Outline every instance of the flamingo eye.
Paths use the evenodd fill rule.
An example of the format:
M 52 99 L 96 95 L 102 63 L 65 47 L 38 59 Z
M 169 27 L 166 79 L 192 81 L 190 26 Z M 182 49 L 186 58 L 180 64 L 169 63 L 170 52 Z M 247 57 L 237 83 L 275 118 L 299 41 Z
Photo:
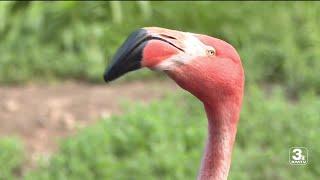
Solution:
M 207 51 L 207 55 L 210 56 L 214 56 L 216 53 L 215 49 L 210 49 L 208 50 Z

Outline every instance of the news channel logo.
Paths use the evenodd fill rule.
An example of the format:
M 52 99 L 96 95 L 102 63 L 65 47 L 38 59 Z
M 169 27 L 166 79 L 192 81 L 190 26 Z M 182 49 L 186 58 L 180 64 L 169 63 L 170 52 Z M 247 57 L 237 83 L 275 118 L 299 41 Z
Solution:
M 289 150 L 289 163 L 292 165 L 306 165 L 308 162 L 308 149 L 304 147 L 291 147 Z

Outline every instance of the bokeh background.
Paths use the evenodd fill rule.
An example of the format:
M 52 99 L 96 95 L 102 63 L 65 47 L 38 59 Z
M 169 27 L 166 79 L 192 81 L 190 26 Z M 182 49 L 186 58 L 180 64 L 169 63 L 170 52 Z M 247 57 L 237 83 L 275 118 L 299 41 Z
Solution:
M 229 179 L 318 179 L 320 175 L 320 36 L 320 2 L 150 2 L 146 1 L 132 2 L 15 2 L 0 2 L 0 84 L 1 97 L 0 130 L 0 179 L 175 179 L 195 179 L 204 147 L 206 132 L 206 118 L 200 102 L 187 93 L 182 91 L 163 75 L 145 70 L 131 73 L 110 85 L 104 85 L 102 75 L 109 59 L 131 31 L 144 26 L 156 26 L 185 31 L 207 34 L 227 41 L 237 49 L 242 59 L 246 74 L 246 84 L 245 95 Z M 34 118 L 42 116 L 41 129 L 47 132 L 50 118 L 26 104 L 35 101 L 41 94 L 31 88 L 39 88 L 43 95 L 36 106 L 46 107 L 45 101 L 54 95 L 66 93 L 63 99 L 73 95 L 72 106 L 85 106 L 79 111 L 71 112 L 71 117 L 64 118 L 73 127 L 60 130 L 64 136 L 47 135 L 48 139 L 33 139 L 33 143 L 40 143 L 44 141 L 56 142 L 48 152 L 35 154 L 29 150 L 23 133 L 19 133 L 19 127 L 32 123 L 25 114 L 35 113 Z M 110 109 L 98 116 L 90 123 L 78 122 L 79 117 L 84 117 L 89 109 L 87 101 L 77 101 L 78 98 L 86 98 L 88 94 L 80 89 L 93 87 L 101 89 L 90 92 L 90 97 L 95 96 L 102 101 L 91 109 L 111 106 L 121 100 L 122 110 Z M 309 150 L 309 163 L 304 166 L 293 166 L 288 163 L 288 149 L 293 146 L 303 146 Z M 27 94 L 24 105 L 17 97 L 23 93 Z M 134 91 L 137 87 L 140 91 L 124 97 L 124 92 Z M 16 123 L 9 131 L 3 124 Z M 112 96 L 104 100 L 104 91 Z M 10 113 L 19 118 L 8 119 Z M 29 131 L 38 131 L 37 126 Z M 109 93 L 115 85 L 114 93 Z M 151 101 L 147 101 L 151 97 L 156 97 Z M 14 97 L 9 93 L 16 93 Z M 10 96 L 10 101 L 5 101 Z

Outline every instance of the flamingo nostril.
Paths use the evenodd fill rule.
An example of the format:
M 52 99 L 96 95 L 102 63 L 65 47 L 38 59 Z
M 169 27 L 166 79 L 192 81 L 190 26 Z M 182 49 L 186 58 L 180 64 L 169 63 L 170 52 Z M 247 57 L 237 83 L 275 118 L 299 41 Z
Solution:
M 176 38 L 175 37 L 164 34 L 159 34 L 160 36 L 171 39 L 175 39 L 176 41 Z

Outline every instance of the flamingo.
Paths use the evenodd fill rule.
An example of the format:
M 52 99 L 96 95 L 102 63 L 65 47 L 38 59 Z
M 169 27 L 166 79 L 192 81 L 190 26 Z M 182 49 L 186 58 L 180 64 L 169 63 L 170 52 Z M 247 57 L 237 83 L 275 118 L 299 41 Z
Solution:
M 237 126 L 240 114 L 244 88 L 244 72 L 240 58 L 233 46 L 222 40 L 212 37 L 206 35 L 179 31 L 156 27 L 146 27 L 137 30 L 131 34 L 115 54 L 110 65 L 106 70 L 104 74 L 104 80 L 107 82 L 114 80 L 128 72 L 136 70 L 143 67 L 164 72 L 182 88 L 189 92 L 199 99 L 203 103 L 208 121 L 208 134 L 205 149 L 197 179 L 202 180 L 223 180 L 227 179 L 230 167 L 232 152 L 237 130 Z

